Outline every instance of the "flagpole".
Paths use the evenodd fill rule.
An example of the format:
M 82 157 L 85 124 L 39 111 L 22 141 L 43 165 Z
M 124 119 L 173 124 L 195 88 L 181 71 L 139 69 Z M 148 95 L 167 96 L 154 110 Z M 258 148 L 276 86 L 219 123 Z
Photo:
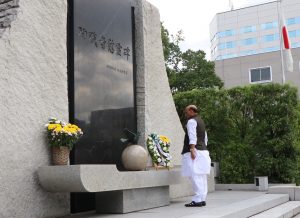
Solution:
M 278 32 L 279 30 L 278 34 L 280 35 L 280 50 L 281 62 L 282 78 L 282 84 L 285 84 L 285 70 L 283 56 L 283 42 L 282 44 L 283 37 L 281 33 L 282 31 L 281 32 L 282 24 L 280 19 L 279 10 L 279 3 L 281 8 L 281 0 L 277 0 L 277 7 L 278 23 Z
M 234 6 L 233 5 L 232 0 L 229 0 L 229 5 L 230 11 L 234 10 Z

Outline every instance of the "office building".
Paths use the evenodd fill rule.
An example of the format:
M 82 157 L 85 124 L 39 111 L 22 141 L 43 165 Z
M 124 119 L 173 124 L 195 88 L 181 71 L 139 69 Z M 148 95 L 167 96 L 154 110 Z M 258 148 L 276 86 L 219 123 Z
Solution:
M 285 82 L 300 87 L 300 73 L 299 69 L 300 51 L 300 1 L 296 0 L 283 0 L 281 4 L 277 1 L 238 9 L 224 12 L 216 14 L 210 25 L 211 53 L 212 60 L 215 61 L 215 67 L 216 73 L 224 82 L 226 87 L 231 87 L 250 84 L 271 82 L 282 83 L 285 75 Z M 281 60 L 284 59 L 280 49 L 281 33 L 280 29 L 281 25 L 280 12 L 283 11 L 284 18 L 288 31 L 293 59 L 293 72 L 288 72 Z

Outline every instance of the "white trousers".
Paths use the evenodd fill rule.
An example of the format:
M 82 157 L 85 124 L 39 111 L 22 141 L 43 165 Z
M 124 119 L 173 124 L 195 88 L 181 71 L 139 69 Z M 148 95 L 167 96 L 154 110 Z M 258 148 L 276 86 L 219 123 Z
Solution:
M 189 177 L 190 179 L 192 184 L 193 190 L 195 194 L 192 198 L 192 202 L 193 201 L 197 202 L 206 201 L 207 194 L 208 190 L 207 185 L 207 174 L 199 174 L 197 175 L 191 175 L 193 176 Z
M 209 154 L 210 153 L 206 150 L 202 151 L 197 150 L 196 153 L 196 158 L 193 160 L 192 161 L 191 154 L 190 152 L 189 152 L 182 155 L 182 163 L 181 172 L 182 176 L 187 177 L 191 177 L 194 175 L 210 174 L 211 164 L 211 160 Z
M 182 165 L 181 170 L 182 176 L 187 177 L 191 180 L 192 184 L 193 190 L 195 194 L 192 199 L 192 201 L 198 202 L 205 201 L 206 199 L 208 190 L 207 185 L 207 177 L 210 173 L 211 164 L 211 160 L 209 156 L 209 152 L 207 150 L 203 151 L 201 151 L 197 150 L 196 155 L 196 159 L 192 160 L 190 152 L 183 154 L 182 159 Z

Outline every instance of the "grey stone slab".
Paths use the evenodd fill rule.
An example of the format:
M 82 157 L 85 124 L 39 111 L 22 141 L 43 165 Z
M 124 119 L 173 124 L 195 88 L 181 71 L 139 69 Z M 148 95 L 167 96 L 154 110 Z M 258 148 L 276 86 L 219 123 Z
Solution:
M 266 196 L 266 194 L 262 192 L 254 191 L 214 191 L 216 192 L 209 193 L 207 197 L 207 205 L 204 207 L 191 208 L 187 208 L 183 205 L 191 201 L 191 197 L 178 198 L 171 200 L 171 204 L 167 206 L 154 208 L 141 211 L 133 212 L 125 214 L 95 214 L 95 212 L 91 212 L 88 214 L 81 214 L 64 217 L 65 218 L 180 218 L 189 215 L 194 215 L 198 218 L 204 218 L 210 216 L 213 212 L 219 208 L 224 208 L 232 204 L 249 199 L 253 199 L 254 202 L 258 196 Z
M 170 185 L 170 195 L 171 199 L 174 199 L 182 197 L 191 196 L 195 193 L 193 192 L 192 188 L 192 185 L 189 179 L 188 178 L 184 178 L 182 183 L 173 185 Z
M 289 218 L 299 213 L 300 207 L 300 201 L 291 201 L 286 203 L 285 203 L 275 207 L 263 212 L 253 216 L 250 217 L 252 218 Z
M 144 113 L 145 117 L 138 118 L 138 124 L 140 119 L 143 120 L 138 127 L 139 132 L 145 133 L 145 136 L 154 133 L 164 135 L 170 138 L 171 142 L 170 153 L 172 157 L 172 162 L 175 166 L 181 164 L 181 151 L 184 138 L 184 133 L 173 99 L 166 72 L 162 46 L 160 24 L 160 18 L 158 9 L 144 0 L 133 0 L 132 3 L 134 6 L 136 33 L 135 37 L 136 53 L 136 61 L 137 65 L 136 77 L 137 87 L 144 87 L 142 95 L 139 96 L 137 110 L 144 104 L 145 108 Z M 146 141 L 141 141 L 142 144 L 146 144 Z M 139 88 L 135 91 L 140 92 Z
M 120 191 L 106 192 L 96 193 L 96 213 L 125 213 L 142 210 L 169 205 L 170 204 L 169 191 L 169 186 L 165 186 L 161 187 L 157 187 L 134 189 Z
M 296 184 L 294 183 L 269 183 L 269 187 L 280 186 L 294 186 L 295 188 Z
M 300 186 L 297 186 L 294 188 L 295 198 L 294 200 L 296 201 L 300 201 Z
M 289 200 L 294 201 L 295 199 L 295 186 L 272 186 L 274 187 L 269 187 L 268 193 L 273 194 L 288 194 L 289 196 Z
M 40 182 L 43 188 L 51 192 L 100 192 L 109 191 L 130 189 L 151 187 L 166 186 L 181 183 L 182 179 L 179 169 L 164 170 L 132 171 L 118 171 L 115 165 L 69 165 L 67 166 L 46 166 L 38 168 L 38 174 Z
M 288 201 L 288 195 L 286 194 L 267 194 L 255 198 L 249 199 L 231 204 L 223 207 L 217 208 L 213 211 L 210 211 L 206 213 L 201 214 L 201 218 L 205 217 L 224 218 L 246 218 L 264 211 L 276 206 L 284 203 Z M 199 218 L 200 214 L 192 214 L 194 215 L 183 216 L 182 218 Z
M 252 190 L 256 190 L 255 185 L 256 184 L 216 184 L 215 187 L 216 190 L 248 190 L 248 191 Z

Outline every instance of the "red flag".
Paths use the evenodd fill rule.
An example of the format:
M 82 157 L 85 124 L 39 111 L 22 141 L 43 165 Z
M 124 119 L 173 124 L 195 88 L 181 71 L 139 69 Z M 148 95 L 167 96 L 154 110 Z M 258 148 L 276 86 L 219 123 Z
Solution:
M 283 26 L 282 29 L 282 35 L 284 44 L 284 48 L 286 49 L 290 49 L 290 46 L 288 34 L 286 26 Z
M 281 6 L 280 16 L 281 24 L 282 44 L 281 49 L 283 48 L 284 61 L 284 65 L 287 71 L 293 72 L 293 60 L 291 52 L 291 50 L 288 33 L 282 8 Z

